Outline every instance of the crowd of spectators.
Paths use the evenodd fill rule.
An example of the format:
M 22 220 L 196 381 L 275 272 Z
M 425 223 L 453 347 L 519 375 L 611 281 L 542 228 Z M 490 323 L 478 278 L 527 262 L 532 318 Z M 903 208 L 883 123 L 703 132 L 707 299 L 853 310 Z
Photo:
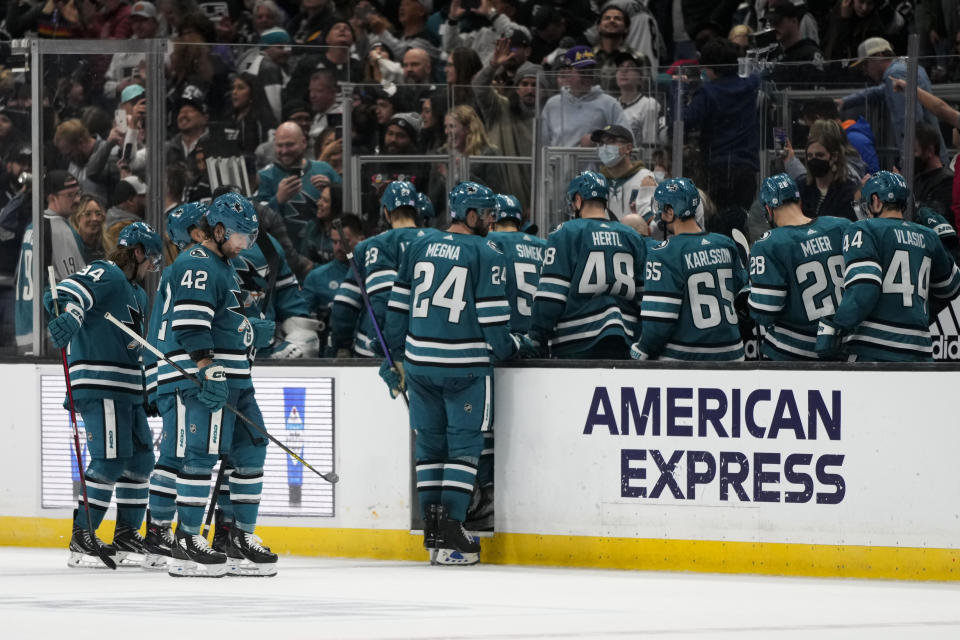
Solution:
M 916 200 L 955 221 L 960 210 L 960 188 L 951 167 L 960 114 L 938 96 L 934 83 L 960 82 L 960 1 L 867 0 L 289 0 L 5 0 L 0 17 L 0 350 L 13 345 L 12 319 L 23 238 L 32 217 L 30 189 L 43 189 L 41 201 L 73 230 L 42 251 L 44 264 L 66 257 L 86 263 L 107 253 L 123 225 L 142 218 L 148 190 L 162 190 L 165 209 L 211 196 L 223 183 L 211 160 L 229 158 L 301 283 L 313 269 L 339 259 L 344 240 L 332 221 L 356 213 L 367 237 L 381 224 L 377 202 L 386 183 L 403 178 L 432 198 L 442 226 L 449 185 L 468 178 L 517 197 L 531 219 L 534 145 L 577 149 L 577 167 L 600 169 L 613 184 L 610 212 L 656 234 L 649 198 L 657 183 L 671 175 L 670 143 L 676 122 L 684 122 L 684 173 L 703 188 L 705 224 L 713 229 L 741 228 L 754 240 L 759 229 L 751 224 L 761 172 L 788 171 L 801 186 L 805 214 L 855 217 L 852 202 L 863 178 L 880 169 L 902 169 L 907 35 L 918 32 L 921 47 L 915 157 Z M 41 149 L 31 149 L 29 62 L 10 42 L 23 37 L 116 40 L 166 38 L 165 95 L 148 95 L 145 54 L 55 55 L 44 60 Z M 164 185 L 147 184 L 147 107 L 153 99 L 164 102 Z M 392 157 L 362 165 L 354 211 L 344 211 L 345 135 L 354 154 Z M 786 88 L 829 90 L 835 98 L 809 98 L 793 106 L 788 123 L 770 93 Z M 75 199 L 61 198 L 64 174 L 76 182 Z M 32 156 L 43 157 L 43 176 L 30 176 Z M 499 163 L 502 156 L 527 159 L 520 163 Z M 408 155 L 444 157 L 402 161 Z

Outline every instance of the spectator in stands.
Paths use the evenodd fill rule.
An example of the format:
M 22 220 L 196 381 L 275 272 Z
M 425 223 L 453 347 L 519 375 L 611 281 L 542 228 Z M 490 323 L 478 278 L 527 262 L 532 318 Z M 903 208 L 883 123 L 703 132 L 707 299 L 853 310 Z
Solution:
M 311 124 L 309 130 L 309 140 L 315 141 L 320 132 L 329 127 L 335 127 L 342 124 L 342 109 L 336 75 L 329 69 L 320 68 L 314 71 L 310 78 L 309 85 L 309 103 L 312 114 Z
M 568 50 L 563 56 L 563 69 L 558 80 L 562 90 L 560 94 L 552 96 L 545 104 L 541 120 L 541 142 L 544 146 L 559 147 L 592 146 L 590 138 L 592 131 L 608 124 L 615 124 L 626 127 L 630 124 L 617 100 L 604 92 L 597 83 L 595 62 L 592 50 L 585 46 L 577 46 Z
M 224 127 L 225 138 L 234 143 L 244 155 L 253 156 L 258 146 L 269 140 L 269 131 L 276 128 L 277 123 L 267 103 L 265 95 L 256 77 L 248 73 L 241 73 L 234 78 L 231 93 L 232 112 Z
M 404 86 L 399 87 L 397 95 L 398 108 L 407 111 L 419 112 L 421 100 L 435 90 L 435 86 L 431 84 L 432 70 L 432 62 L 426 50 L 419 48 L 411 48 L 403 54 L 402 63 L 404 75 Z
M 44 180 L 44 189 L 46 196 L 46 208 L 42 216 L 48 224 L 46 238 L 49 247 L 41 254 L 38 246 L 33 247 L 36 254 L 42 256 L 44 268 L 40 271 L 46 275 L 46 265 L 53 265 L 58 281 L 72 274 L 86 266 L 86 260 L 83 251 L 83 243 L 79 236 L 69 223 L 69 218 L 81 195 L 80 185 L 74 177 L 65 171 L 53 170 L 48 173 Z
M 443 53 L 449 54 L 458 48 L 467 48 L 473 50 L 478 56 L 481 64 L 486 64 L 492 56 L 496 41 L 504 37 L 509 37 L 516 32 L 524 33 L 529 36 L 526 28 L 513 21 L 507 13 L 516 14 L 515 0 L 500 0 L 496 2 L 489 0 L 481 0 L 469 10 L 472 15 L 467 17 L 479 23 L 480 27 L 468 32 L 461 32 L 460 22 L 469 11 L 462 6 L 461 0 L 453 0 L 450 5 L 447 22 L 440 26 Z
M 270 29 L 283 26 L 286 21 L 286 14 L 277 4 L 274 0 L 257 0 L 253 7 L 253 24 L 255 33 L 258 37 L 264 32 Z
M 705 189 L 720 212 L 734 205 L 747 210 L 756 196 L 759 165 L 759 123 L 756 102 L 760 81 L 757 74 L 742 78 L 737 75 L 737 60 L 739 53 L 735 45 L 722 38 L 713 38 L 704 45 L 700 60 L 708 80 L 695 92 L 683 115 L 685 125 L 691 129 L 700 131 L 700 149 L 704 162 L 707 181 Z
M 351 48 L 355 42 L 353 28 L 346 19 L 336 18 L 324 33 L 306 43 L 312 45 L 321 44 L 325 46 L 318 54 L 311 50 L 298 61 L 284 90 L 284 95 L 288 97 L 306 98 L 309 88 L 308 84 L 317 70 L 328 70 L 334 78 L 334 86 L 338 82 L 361 82 L 363 77 L 363 62 L 351 56 Z
M 299 0 L 299 10 L 290 21 L 287 31 L 292 35 L 293 41 L 300 45 L 306 43 L 311 36 L 324 30 L 334 20 L 336 7 L 333 0 Z
M 282 114 L 282 90 L 289 79 L 287 67 L 291 53 L 291 36 L 282 28 L 273 28 L 261 33 L 259 42 L 260 48 L 252 50 L 239 61 L 237 67 L 238 72 L 242 73 L 246 72 L 256 77 L 264 91 L 271 110 L 278 120 Z M 299 95 L 293 97 L 299 99 Z
M 862 65 L 862 71 L 877 85 L 848 95 L 838 100 L 838 106 L 842 109 L 854 108 L 863 105 L 865 101 L 883 98 L 887 116 L 892 124 L 897 147 L 902 149 L 905 126 L 905 98 L 902 93 L 895 92 L 892 80 L 896 78 L 906 79 L 906 59 L 896 57 L 889 42 L 883 38 L 873 37 L 865 40 L 858 46 L 858 58 L 854 65 Z M 921 89 L 930 92 L 932 87 L 924 67 L 918 66 L 917 86 Z M 927 111 L 918 102 L 916 118 L 936 126 L 936 117 Z M 940 142 L 941 153 L 946 148 L 941 137 Z M 942 155 L 940 160 L 945 161 L 947 156 Z
M 315 216 L 306 226 L 299 253 L 317 265 L 322 265 L 334 258 L 334 244 L 331 238 L 331 224 L 333 220 L 339 217 L 342 212 L 342 190 L 340 186 L 327 184 L 322 188 L 316 201 L 316 209 Z
M 385 87 L 391 87 L 403 81 L 403 72 L 402 65 L 394 60 L 390 49 L 377 38 L 370 38 L 367 60 L 362 76 L 365 82 L 381 83 Z
M 596 61 L 599 68 L 601 85 L 605 91 L 611 91 L 615 89 L 615 81 L 620 60 L 625 54 L 633 59 L 644 61 L 642 65 L 649 66 L 643 55 L 626 45 L 626 38 L 630 28 L 630 16 L 625 8 L 616 4 L 608 4 L 601 12 L 597 26 L 599 41 L 597 45 L 593 50 Z
M 320 320 L 327 321 L 339 285 L 347 276 L 350 270 L 348 255 L 364 237 L 360 217 L 351 213 L 345 213 L 339 217 L 339 228 L 330 228 L 328 238 L 330 243 L 331 257 L 326 263 L 312 270 L 304 279 L 302 292 L 311 313 L 315 313 Z
M 607 209 L 619 219 L 630 213 L 642 213 L 639 208 L 650 203 L 657 185 L 652 172 L 646 169 L 643 162 L 632 158 L 634 139 L 630 130 L 618 125 L 609 125 L 592 132 L 591 140 L 599 145 L 598 156 L 601 163 L 600 173 L 607 178 L 609 189 Z
M 804 36 L 801 29 L 801 19 L 807 14 L 805 5 L 797 5 L 791 0 L 770 0 L 768 7 L 767 16 L 776 33 L 779 46 L 775 59 L 780 64 L 774 67 L 772 77 L 779 84 L 802 84 L 809 85 L 823 80 L 823 56 L 816 41 Z
M 328 163 L 342 178 L 343 172 L 343 138 L 339 136 L 336 129 L 332 128 L 327 128 L 321 132 L 317 138 L 315 149 L 315 156 L 319 161 Z
M 444 123 L 444 118 L 448 110 L 447 93 L 437 92 L 423 98 L 420 115 L 422 124 L 419 140 L 419 146 L 424 153 L 436 153 L 447 141 Z
M 452 50 L 446 57 L 445 79 L 448 86 L 453 86 L 453 105 L 459 105 L 463 104 L 475 107 L 473 91 L 471 85 L 473 77 L 482 67 L 480 58 L 474 50 L 464 47 L 459 47 Z
M 824 50 L 827 58 L 832 60 L 853 58 L 857 56 L 857 44 L 871 37 L 883 37 L 887 35 L 884 23 L 879 14 L 874 0 L 840 0 L 835 6 L 830 18 Z
M 125 87 L 134 84 L 143 84 L 145 76 L 145 54 L 139 53 L 119 53 L 113 55 L 104 75 L 103 96 L 109 100 L 117 99 Z M 159 25 L 157 18 L 157 10 L 153 4 L 145 0 L 139 0 L 131 7 L 130 22 L 133 39 L 148 39 L 157 37 Z
M 176 118 L 181 97 L 189 86 L 196 87 L 207 95 L 216 82 L 215 77 L 217 70 L 209 55 L 209 50 L 200 34 L 188 33 L 177 38 L 173 43 L 167 75 L 167 127 L 168 135 L 173 135 L 176 131 Z
M 137 176 L 129 176 L 119 182 L 112 195 L 112 205 L 108 210 L 103 224 L 102 239 L 103 247 L 108 256 L 117 246 L 118 235 L 123 228 L 132 223 L 143 219 L 146 205 L 146 186 Z
M 300 126 L 292 122 L 285 122 L 278 127 L 274 137 L 276 161 L 259 171 L 259 189 L 256 198 L 282 215 L 290 238 L 296 247 L 301 246 L 306 226 L 316 215 L 316 202 L 320 195 L 320 190 L 330 183 L 340 184 L 341 178 L 328 163 L 306 159 L 307 139 Z
M 825 119 L 834 120 L 841 124 L 849 142 L 856 151 L 861 162 L 851 162 L 848 157 L 848 164 L 858 178 L 862 178 L 867 174 L 873 174 L 880 170 L 879 162 L 876 151 L 873 131 L 870 125 L 863 116 L 858 116 L 856 120 L 851 119 L 841 122 L 840 113 L 834 100 L 824 99 L 810 101 L 804 105 L 801 114 L 801 120 L 810 128 L 816 120 Z
M 804 215 L 810 218 L 821 216 L 834 216 L 857 220 L 851 203 L 859 186 L 857 181 L 849 177 L 845 157 L 846 139 L 838 123 L 832 120 L 819 120 L 812 127 L 807 141 L 806 154 L 807 175 L 805 180 L 798 183 Z
M 650 67 L 644 57 L 628 52 L 620 52 L 613 58 L 617 65 L 615 80 L 620 92 L 619 101 L 630 124 L 629 128 L 636 144 L 651 145 L 665 142 L 666 128 L 660 124 L 660 104 L 653 96 L 644 95 L 644 90 L 650 87 Z
M 749 38 L 752 32 L 749 26 L 745 24 L 739 24 L 732 27 L 727 38 L 740 48 L 741 53 L 745 53 L 749 45 Z
M 389 182 L 396 180 L 408 180 L 420 191 L 427 189 L 429 169 L 425 164 L 412 162 L 394 163 L 384 162 L 368 165 L 364 168 L 361 178 L 363 189 L 361 210 L 365 213 L 364 225 L 368 233 L 375 232 L 380 221 L 379 201 L 382 190 Z M 401 112 L 394 115 L 388 123 L 381 152 L 390 155 L 409 155 L 419 153 L 419 137 L 422 126 L 419 114 L 410 112 Z
M 98 11 L 92 22 L 93 34 L 100 39 L 128 39 L 132 34 L 131 17 L 131 6 L 124 0 L 100 0 L 97 4 Z
M 0 164 L 7 162 L 13 155 L 18 155 L 25 149 L 29 149 L 30 139 L 29 121 L 27 112 L 9 108 L 6 104 L 0 102 Z
M 398 100 L 396 92 L 390 93 L 382 89 L 376 91 L 376 97 L 373 110 L 378 131 L 377 138 L 378 144 L 378 148 L 383 148 L 385 140 L 386 131 L 392 118 L 395 114 L 400 112 L 398 105 Z
M 952 218 L 952 195 L 954 172 L 944 166 L 940 158 L 941 154 L 939 128 L 924 122 L 917 122 L 916 129 L 914 160 L 915 158 L 913 189 L 916 205 L 928 207 L 948 219 Z
M 83 252 L 87 262 L 104 258 L 106 254 L 103 243 L 102 233 L 105 220 L 105 215 L 102 203 L 94 196 L 85 194 L 81 197 L 69 219 L 70 224 L 77 232 L 83 244 Z
M 532 19 L 533 33 L 531 39 L 531 49 L 530 60 L 537 64 L 543 64 L 546 57 L 558 47 L 559 43 L 567 33 L 567 22 L 566 17 L 560 9 L 547 4 L 540 4 L 534 13 Z
M 367 19 L 368 29 L 390 48 L 395 58 L 400 59 L 410 48 L 418 48 L 424 50 L 430 58 L 436 61 L 440 60 L 439 38 L 425 27 L 427 18 L 433 10 L 433 0 L 400 0 L 397 18 L 400 25 L 400 34 L 396 37 L 390 30 L 390 22 L 381 15 L 372 12 Z
M 115 164 L 108 162 L 112 146 L 105 141 L 93 137 L 79 119 L 70 119 L 59 124 L 54 135 L 54 144 L 58 152 L 64 157 L 69 159 L 68 171 L 80 182 L 82 192 L 93 194 L 102 199 L 106 198 L 109 190 L 119 177 Z
M 454 153 L 454 162 L 465 168 L 465 157 L 499 155 L 501 151 L 490 144 L 485 127 L 475 110 L 467 105 L 455 105 L 447 113 L 444 122 L 448 143 L 443 149 Z M 505 174 L 504 167 L 498 163 L 487 163 L 474 161 L 469 164 L 469 177 L 465 177 L 465 171 L 460 171 L 460 181 L 467 180 L 479 183 L 489 187 L 496 193 L 503 193 L 505 188 Z M 443 195 L 449 191 L 447 187 L 447 164 L 440 164 L 435 167 L 435 172 L 431 177 L 444 179 L 435 181 L 429 191 L 432 200 L 436 203 L 445 201 Z

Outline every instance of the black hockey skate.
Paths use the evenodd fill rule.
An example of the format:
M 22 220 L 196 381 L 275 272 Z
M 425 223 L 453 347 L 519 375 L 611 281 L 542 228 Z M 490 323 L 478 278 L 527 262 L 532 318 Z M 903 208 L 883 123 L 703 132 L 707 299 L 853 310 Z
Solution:
M 170 525 L 150 523 L 147 529 L 147 535 L 143 543 L 146 554 L 142 566 L 145 570 L 166 570 L 171 556 L 171 550 L 174 543 L 174 536 Z
M 115 559 L 118 567 L 132 567 L 137 568 L 142 566 L 147 554 L 145 547 L 145 540 L 138 530 L 119 523 L 116 526 L 112 545 L 116 548 L 116 555 Z
M 277 574 L 277 560 L 278 556 L 263 545 L 259 537 L 252 533 L 248 533 L 242 530 L 234 524 L 230 528 L 228 560 L 230 575 L 249 577 L 271 577 Z
M 207 540 L 198 534 L 189 534 L 178 527 L 174 537 L 174 544 L 172 548 L 172 556 L 168 566 L 168 575 L 175 577 L 209 577 L 216 578 L 223 577 L 227 571 L 226 554 L 215 551 L 208 546 Z
M 431 564 L 435 563 L 437 552 L 437 541 L 439 530 L 438 509 L 441 514 L 443 510 L 442 505 L 434 504 L 430 504 L 427 508 L 424 518 L 424 548 L 428 550 Z
M 487 532 L 493 532 L 494 498 L 494 488 L 493 484 L 482 487 L 475 487 L 467 512 L 464 525 L 468 531 Z
M 215 514 L 214 537 L 211 545 L 214 550 L 228 555 L 228 564 L 230 555 L 229 550 L 230 545 L 229 540 L 230 531 L 231 527 L 231 523 L 224 521 L 223 513 L 220 509 L 216 509 Z
M 446 517 L 445 510 L 442 505 L 437 505 L 437 514 L 438 529 L 437 540 L 437 553 L 435 558 L 431 560 L 431 564 L 448 565 L 472 565 L 479 562 L 479 553 L 481 548 L 478 540 L 467 533 L 462 522 Z
M 79 527 L 74 520 L 72 535 L 69 547 L 70 555 L 68 561 L 68 567 L 75 568 L 108 568 L 99 557 L 97 549 L 101 549 L 106 555 L 112 557 L 116 555 L 116 550 L 113 546 L 103 543 L 99 538 L 93 537 L 87 529 Z

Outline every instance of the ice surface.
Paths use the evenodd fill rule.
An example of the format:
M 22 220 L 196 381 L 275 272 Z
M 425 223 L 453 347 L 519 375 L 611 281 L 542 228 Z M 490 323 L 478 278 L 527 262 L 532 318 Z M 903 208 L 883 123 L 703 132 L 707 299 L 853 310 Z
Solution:
M 222 637 L 271 640 L 314 638 L 447 638 L 462 639 L 549 638 L 855 638 L 960 638 L 960 584 L 818 579 L 499 566 L 436 567 L 415 563 L 282 557 L 277 578 L 176 579 L 139 570 L 73 570 L 66 568 L 67 550 L 0 548 L 0 638 L 125 639 Z

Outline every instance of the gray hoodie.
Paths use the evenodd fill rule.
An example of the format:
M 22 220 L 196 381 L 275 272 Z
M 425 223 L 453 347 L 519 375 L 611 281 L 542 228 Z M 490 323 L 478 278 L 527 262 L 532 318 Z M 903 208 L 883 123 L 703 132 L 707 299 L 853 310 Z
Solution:
M 599 85 L 594 85 L 587 93 L 578 98 L 565 88 L 560 94 L 552 96 L 545 104 L 542 115 L 541 128 L 541 145 L 553 147 L 578 147 L 582 137 L 608 125 L 618 125 L 630 129 L 630 123 L 617 99 L 603 92 Z

